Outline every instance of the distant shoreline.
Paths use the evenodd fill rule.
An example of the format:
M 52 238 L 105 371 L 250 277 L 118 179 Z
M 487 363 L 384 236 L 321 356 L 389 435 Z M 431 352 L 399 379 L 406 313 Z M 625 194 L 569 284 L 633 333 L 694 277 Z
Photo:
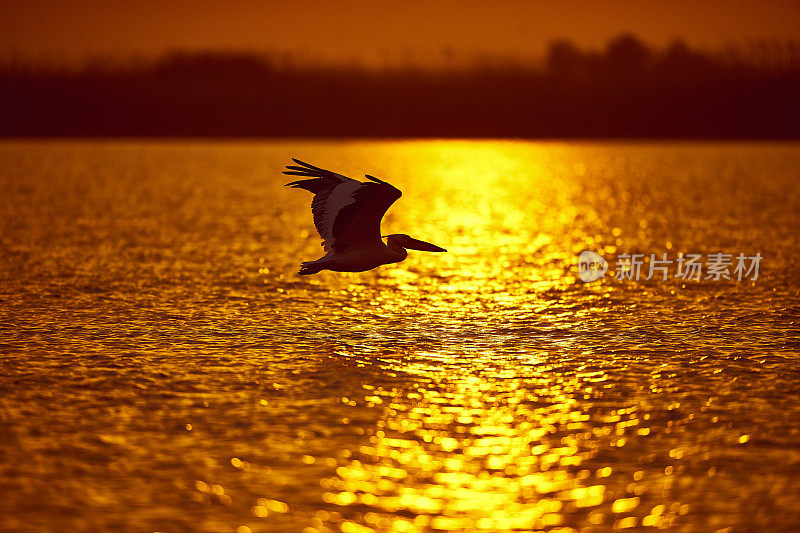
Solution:
M 433 138 L 619 139 L 800 139 L 800 46 L 765 49 L 763 56 L 710 55 L 677 43 L 665 50 L 653 50 L 629 34 L 610 42 L 604 54 L 582 51 L 567 42 L 554 42 L 542 65 L 522 65 L 501 62 L 476 64 L 471 69 L 434 71 L 411 68 L 376 72 L 357 67 L 304 67 L 271 61 L 268 56 L 226 53 L 174 54 L 148 65 L 128 68 L 100 66 L 74 71 L 0 64 L 0 137 L 103 137 L 107 136 L 256 138 L 297 137 L 330 138 Z

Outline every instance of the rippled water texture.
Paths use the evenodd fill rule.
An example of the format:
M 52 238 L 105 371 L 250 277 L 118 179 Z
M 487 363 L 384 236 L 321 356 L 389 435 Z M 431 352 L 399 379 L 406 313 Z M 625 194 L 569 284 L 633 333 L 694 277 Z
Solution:
M 3 142 L 0 152 L 0 531 L 324 532 L 413 531 L 599 531 L 622 528 L 659 528 L 677 531 L 787 531 L 800 528 L 800 144 L 555 143 L 438 141 L 400 142 Z M 387 179 L 405 192 L 384 220 L 383 233 L 406 233 L 448 248 L 447 254 L 413 253 L 406 262 L 359 274 L 296 275 L 299 262 L 321 256 L 305 191 L 286 189 L 280 171 L 292 155 L 358 178 L 366 172 Z M 589 249 L 611 258 L 621 253 L 761 253 L 758 280 L 577 280 L 576 253 Z

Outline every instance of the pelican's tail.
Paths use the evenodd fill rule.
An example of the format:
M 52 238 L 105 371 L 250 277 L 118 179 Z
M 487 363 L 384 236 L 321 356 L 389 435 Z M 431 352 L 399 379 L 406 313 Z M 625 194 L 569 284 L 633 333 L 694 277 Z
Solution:
M 308 262 L 302 262 L 299 272 L 300 275 L 306 275 L 315 274 L 319 272 L 325 268 L 324 264 L 316 261 L 312 261 Z

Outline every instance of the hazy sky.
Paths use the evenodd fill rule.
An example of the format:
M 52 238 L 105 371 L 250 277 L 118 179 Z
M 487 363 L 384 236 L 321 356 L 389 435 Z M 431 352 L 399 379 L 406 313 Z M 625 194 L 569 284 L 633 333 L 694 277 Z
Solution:
M 800 0 L 569 0 L 547 1 L 502 0 L 495 1 L 407 0 L 393 2 L 344 0 L 335 1 L 155 0 L 0 0 L 0 55 L 72 63 L 93 55 L 129 56 L 150 55 L 173 49 L 237 49 L 290 51 L 310 60 L 384 62 L 420 62 L 441 61 L 443 48 L 450 48 L 458 59 L 485 53 L 522 57 L 539 56 L 552 39 L 566 37 L 582 47 L 600 47 L 611 37 L 627 30 L 637 34 L 647 42 L 660 46 L 677 36 L 698 47 L 713 48 L 760 38 L 800 40 Z

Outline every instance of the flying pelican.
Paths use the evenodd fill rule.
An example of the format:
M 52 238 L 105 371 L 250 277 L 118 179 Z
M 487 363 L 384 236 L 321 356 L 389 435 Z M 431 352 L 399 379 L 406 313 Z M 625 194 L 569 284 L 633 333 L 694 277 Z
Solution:
M 446 252 L 444 248 L 401 234 L 388 235 L 385 245 L 381 238 L 380 225 L 384 213 L 401 195 L 401 191 L 386 182 L 370 175 L 365 175 L 372 182 L 361 182 L 292 158 L 300 166 L 287 165 L 285 174 L 312 178 L 287 183 L 288 187 L 306 189 L 314 194 L 311 206 L 315 226 L 323 241 L 322 245 L 327 254 L 314 261 L 302 262 L 299 275 L 315 274 L 324 269 L 341 272 L 361 272 L 373 269 L 381 265 L 400 262 L 406 259 L 408 249 L 436 252 Z

